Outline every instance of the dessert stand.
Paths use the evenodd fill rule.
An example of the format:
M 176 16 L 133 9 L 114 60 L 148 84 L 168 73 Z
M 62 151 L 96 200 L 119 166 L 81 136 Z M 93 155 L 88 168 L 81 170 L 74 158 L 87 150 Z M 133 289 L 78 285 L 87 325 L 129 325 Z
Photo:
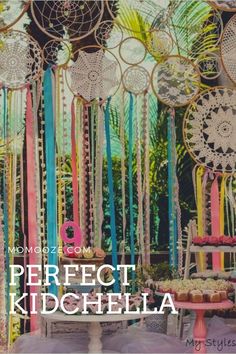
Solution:
M 174 304 L 177 309 L 185 309 L 192 310 L 196 313 L 196 317 L 193 330 L 194 348 L 194 353 L 206 353 L 206 347 L 205 343 L 207 334 L 207 330 L 205 322 L 204 315 L 207 310 L 224 309 L 229 309 L 233 307 L 233 303 L 229 300 L 227 300 L 217 303 L 198 303 L 184 302 L 174 301 Z
M 50 320 L 48 315 L 42 315 L 42 322 L 45 321 L 47 326 L 46 331 L 47 336 L 50 332 L 50 324 L 53 322 L 72 322 L 87 323 L 88 325 L 89 344 L 88 345 L 88 353 L 102 353 L 102 330 L 101 323 L 106 322 L 117 322 L 142 319 L 150 315 L 148 314 L 119 314 L 107 315 L 109 314 L 101 315 L 67 315 L 63 313 L 57 312 L 51 315 L 50 316 Z

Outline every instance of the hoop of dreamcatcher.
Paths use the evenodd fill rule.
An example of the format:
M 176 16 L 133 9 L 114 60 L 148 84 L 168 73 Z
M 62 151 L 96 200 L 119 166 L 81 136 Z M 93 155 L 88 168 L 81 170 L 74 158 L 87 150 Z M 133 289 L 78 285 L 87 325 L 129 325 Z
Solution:
M 43 62 L 42 53 L 41 49 L 36 41 L 32 37 L 21 31 L 9 30 L 10 31 L 0 33 L 0 41 L 1 45 L 0 56 L 1 65 L 0 70 L 0 81 L 3 86 L 13 89 L 20 89 L 26 85 L 36 80 L 41 76 L 42 72 L 42 66 Z
M 135 95 L 141 94 L 147 91 L 150 84 L 150 76 L 148 72 L 144 67 L 138 65 L 134 65 L 129 67 L 123 72 L 122 79 L 123 85 L 126 91 L 133 93 Z
M 45 44 L 43 48 L 43 56 L 45 63 L 50 64 L 48 65 L 56 64 L 58 68 L 63 67 L 65 67 L 68 63 L 71 57 L 71 51 L 67 43 L 62 41 L 52 40 L 51 40 Z
M 152 87 L 155 94 L 161 102 L 171 107 L 181 107 L 186 105 L 191 102 L 198 93 L 200 88 L 200 74 L 198 68 L 188 58 L 176 55 L 172 55 L 165 59 L 161 62 L 156 64 L 152 72 L 151 79 Z
M 74 53 L 74 57 L 77 57 L 76 61 L 66 69 L 66 78 L 67 84 L 72 93 L 86 102 L 90 102 L 95 99 L 100 99 L 100 104 L 106 100 L 107 98 L 113 96 L 118 91 L 121 80 L 121 66 L 113 53 L 98 46 L 87 46 L 80 49 Z
M 190 155 L 197 163 L 214 172 L 228 174 L 235 173 L 236 169 L 236 122 L 234 113 L 236 109 L 236 90 L 224 87 L 215 87 L 205 91 L 198 95 L 194 102 L 190 104 L 186 112 L 183 123 L 183 135 L 185 145 Z
M 69 0 L 63 1 L 42 1 L 38 2 L 32 1 L 31 6 L 32 15 L 35 22 L 41 31 L 45 33 L 50 37 L 61 41 L 62 40 L 76 41 L 90 35 L 98 26 L 103 15 L 104 7 L 104 1 L 87 0 L 83 1 Z M 65 31 L 68 36 L 63 38 Z
M 140 39 L 133 37 L 127 37 L 120 43 L 119 48 L 119 54 L 121 58 L 126 64 L 131 65 L 137 65 L 139 64 L 145 59 L 147 51 L 146 47 Z
M 225 70 L 230 79 L 235 83 L 236 83 L 236 47 L 235 39 L 236 23 L 236 15 L 234 15 L 229 21 L 226 26 L 225 28 L 222 36 L 220 48 L 222 63 Z

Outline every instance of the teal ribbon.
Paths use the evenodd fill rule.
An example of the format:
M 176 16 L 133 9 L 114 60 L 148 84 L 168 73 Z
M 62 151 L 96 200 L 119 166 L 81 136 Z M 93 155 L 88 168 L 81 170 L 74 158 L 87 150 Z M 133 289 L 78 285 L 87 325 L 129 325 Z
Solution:
M 55 124 L 54 120 L 53 97 L 52 76 L 52 72 L 50 68 L 45 71 L 43 84 L 44 88 L 45 132 L 45 139 L 46 161 L 46 172 L 47 194 L 47 200 L 46 204 L 47 212 L 47 244 L 49 248 L 48 260 L 48 264 L 58 266 L 57 257 L 57 252 L 53 251 L 53 247 L 57 247 L 57 205 L 56 174 L 56 157 L 55 152 L 56 148 L 55 143 Z M 56 285 L 52 282 L 48 290 L 56 296 L 58 291 Z
M 5 173 L 7 167 L 4 158 L 4 163 L 3 184 L 3 199 L 4 203 L 3 208 L 3 216 L 4 226 L 3 230 L 4 234 L 5 252 L 6 266 L 6 306 L 7 312 L 6 310 L 7 318 L 7 326 L 9 326 L 9 322 L 10 300 L 9 294 L 10 292 L 10 285 L 9 287 L 10 281 L 10 264 L 8 248 L 9 246 L 9 231 L 8 222 L 7 193 Z M 6 141 L 6 137 L 7 113 L 7 93 L 6 88 L 3 88 L 3 121 L 4 137 L 4 141 Z M 9 331 L 7 331 L 7 332 L 9 336 Z
M 168 149 L 167 153 L 168 159 L 168 209 L 169 231 L 169 262 L 170 266 L 176 267 L 177 265 L 177 222 L 175 209 L 174 192 L 175 182 L 174 178 L 175 172 L 174 163 L 173 144 L 175 144 L 174 137 L 172 133 L 172 118 L 170 113 L 168 113 L 167 122 L 167 129 Z
M 130 103 L 129 107 L 128 124 L 128 134 L 129 138 L 128 153 L 128 174 L 129 196 L 129 200 L 130 222 L 130 243 L 131 261 L 131 265 L 135 265 L 135 254 L 134 233 L 134 220 L 133 199 L 133 172 L 132 168 L 133 154 L 133 119 L 134 101 L 133 96 L 130 92 Z M 135 273 L 136 272 L 132 271 L 132 289 L 134 292 L 134 287 Z
M 111 237 L 112 243 L 112 264 L 116 269 L 113 274 L 114 274 L 115 283 L 113 288 L 115 292 L 119 292 L 119 279 L 117 269 L 117 243 L 116 226 L 115 215 L 114 192 L 113 180 L 112 165 L 111 143 L 110 132 L 110 104 L 111 98 L 109 97 L 106 105 L 105 112 L 105 123 L 106 145 L 107 158 L 108 172 L 108 184 L 109 196 L 110 218 Z

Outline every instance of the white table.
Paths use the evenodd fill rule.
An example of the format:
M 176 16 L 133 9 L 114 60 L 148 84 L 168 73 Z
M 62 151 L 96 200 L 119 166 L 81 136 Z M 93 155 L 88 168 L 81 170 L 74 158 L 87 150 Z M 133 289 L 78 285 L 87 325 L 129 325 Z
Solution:
M 101 322 L 116 322 L 134 320 L 140 319 L 144 318 L 148 316 L 147 314 L 126 314 L 128 315 L 123 314 L 119 315 L 120 314 L 106 315 L 108 314 L 102 315 L 67 315 L 63 313 L 57 312 L 50 316 L 50 321 L 54 321 L 73 322 L 88 323 L 89 325 L 88 330 L 89 338 L 88 353 L 102 353 L 102 343 L 101 339 L 102 335 L 102 331 Z M 40 315 L 44 320 L 48 320 L 48 315 Z

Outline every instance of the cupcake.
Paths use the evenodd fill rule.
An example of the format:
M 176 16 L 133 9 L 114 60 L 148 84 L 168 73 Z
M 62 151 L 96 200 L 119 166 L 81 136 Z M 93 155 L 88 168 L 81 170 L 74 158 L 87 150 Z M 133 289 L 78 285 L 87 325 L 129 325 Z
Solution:
M 94 253 L 92 249 L 90 249 L 92 248 L 88 249 L 83 252 L 83 257 L 86 259 L 92 259 L 94 257 Z
M 101 248 L 93 248 L 93 250 L 95 258 L 105 258 L 106 254 Z

